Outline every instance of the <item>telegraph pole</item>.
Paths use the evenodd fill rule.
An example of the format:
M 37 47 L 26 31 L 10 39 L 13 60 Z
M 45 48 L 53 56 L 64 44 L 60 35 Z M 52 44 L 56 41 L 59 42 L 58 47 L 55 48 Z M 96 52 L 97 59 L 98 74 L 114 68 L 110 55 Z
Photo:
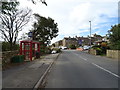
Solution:
M 91 46 L 91 21 L 89 21 L 90 23 L 90 48 Z

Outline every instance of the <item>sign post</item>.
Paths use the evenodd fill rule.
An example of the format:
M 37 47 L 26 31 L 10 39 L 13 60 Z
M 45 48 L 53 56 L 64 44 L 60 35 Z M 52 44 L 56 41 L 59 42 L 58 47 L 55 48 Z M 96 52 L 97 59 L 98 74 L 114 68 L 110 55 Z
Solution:
M 32 37 L 33 35 L 31 31 L 29 32 L 28 33 L 28 38 L 29 36 L 32 41 Z

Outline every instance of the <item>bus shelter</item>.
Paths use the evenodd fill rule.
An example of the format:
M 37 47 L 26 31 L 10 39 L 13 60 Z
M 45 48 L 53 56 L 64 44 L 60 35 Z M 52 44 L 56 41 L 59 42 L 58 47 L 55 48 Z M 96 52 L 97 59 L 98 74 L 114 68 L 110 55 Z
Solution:
M 38 58 L 40 55 L 40 43 L 36 41 L 30 40 L 22 40 L 24 41 L 20 41 L 20 55 L 24 55 L 25 56 L 25 60 L 30 60 L 31 62 L 34 58 Z

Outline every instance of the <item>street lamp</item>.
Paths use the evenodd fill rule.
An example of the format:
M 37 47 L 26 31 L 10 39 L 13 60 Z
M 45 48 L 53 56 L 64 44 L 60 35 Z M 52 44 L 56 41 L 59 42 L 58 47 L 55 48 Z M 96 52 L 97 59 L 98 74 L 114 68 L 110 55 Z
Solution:
M 89 21 L 90 23 L 90 48 L 91 46 L 91 21 Z

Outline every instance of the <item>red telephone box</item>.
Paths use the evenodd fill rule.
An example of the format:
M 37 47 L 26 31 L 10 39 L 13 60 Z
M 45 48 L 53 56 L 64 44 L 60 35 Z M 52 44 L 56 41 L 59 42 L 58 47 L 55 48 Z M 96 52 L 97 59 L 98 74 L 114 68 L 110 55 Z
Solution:
M 32 61 L 34 57 L 35 58 L 36 57 L 36 53 L 40 53 L 40 43 L 36 41 L 28 40 L 22 40 L 24 41 L 20 41 L 20 55 L 24 55 L 26 60 L 28 60 Z

